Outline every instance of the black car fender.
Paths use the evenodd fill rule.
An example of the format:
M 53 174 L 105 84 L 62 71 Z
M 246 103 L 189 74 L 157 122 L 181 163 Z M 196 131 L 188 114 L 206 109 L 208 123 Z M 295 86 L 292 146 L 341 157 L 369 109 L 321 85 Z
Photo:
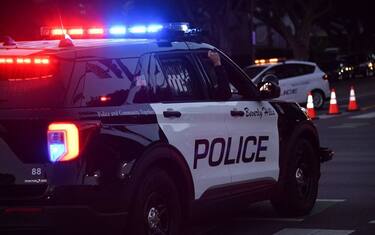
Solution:
M 195 193 L 194 190 L 194 186 L 192 176 L 188 165 L 182 154 L 174 147 L 167 143 L 157 142 L 150 145 L 139 158 L 137 158 L 133 166 L 129 175 L 130 186 L 129 188 L 132 192 L 130 193 L 134 198 L 139 187 L 140 182 L 150 169 L 155 167 L 164 170 L 173 180 L 175 182 L 181 196 L 182 207 L 187 209 L 184 213 L 185 216 L 189 216 L 191 204 L 193 202 Z
M 302 139 L 300 138 L 306 139 L 313 145 L 315 152 L 316 157 L 320 159 L 319 150 L 320 147 L 318 133 L 315 127 L 311 122 L 307 120 L 305 121 L 300 122 L 294 126 L 290 136 L 285 140 L 284 145 L 280 150 L 280 154 L 279 165 L 280 169 L 279 178 L 279 182 L 282 182 L 284 179 L 286 174 L 285 169 L 286 171 L 286 165 L 288 161 L 288 156 L 298 139 Z

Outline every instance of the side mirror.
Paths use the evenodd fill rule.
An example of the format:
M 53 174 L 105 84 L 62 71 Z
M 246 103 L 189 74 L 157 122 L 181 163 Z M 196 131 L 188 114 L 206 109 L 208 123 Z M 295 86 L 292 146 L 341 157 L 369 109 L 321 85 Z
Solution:
M 272 99 L 280 97 L 280 89 L 279 85 L 273 82 L 260 82 L 257 86 L 260 92 L 260 98 L 263 99 Z
M 278 85 L 279 84 L 279 80 L 277 76 L 275 74 L 269 73 L 271 74 L 267 74 L 262 78 L 262 82 L 270 82 L 274 83 Z

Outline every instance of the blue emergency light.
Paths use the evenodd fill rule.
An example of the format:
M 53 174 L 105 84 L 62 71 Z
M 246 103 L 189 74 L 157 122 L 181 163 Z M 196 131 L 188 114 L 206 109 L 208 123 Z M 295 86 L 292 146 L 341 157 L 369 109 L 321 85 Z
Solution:
M 126 27 L 124 26 L 111 26 L 113 27 L 109 28 L 109 34 L 114 35 L 125 35 L 127 31 Z M 104 31 L 103 29 L 103 33 L 104 35 Z
M 188 23 L 171 23 L 159 24 L 153 23 L 155 24 L 147 24 L 125 25 L 115 25 L 108 27 L 65 27 L 64 28 L 58 27 L 42 27 L 41 31 L 42 37 L 52 39 L 61 39 L 67 35 L 71 38 L 80 38 L 84 39 L 93 38 L 143 38 L 141 37 L 149 38 L 156 37 L 172 33 L 187 34 L 196 30 L 190 28 Z

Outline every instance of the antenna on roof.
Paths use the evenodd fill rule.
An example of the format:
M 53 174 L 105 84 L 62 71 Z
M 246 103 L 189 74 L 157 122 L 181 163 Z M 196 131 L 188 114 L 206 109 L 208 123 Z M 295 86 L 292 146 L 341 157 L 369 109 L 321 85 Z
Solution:
M 72 40 L 68 34 L 65 34 L 64 37 L 64 39 L 61 39 L 58 46 L 61 48 L 70 47 L 74 47 L 73 41 Z
M 57 9 L 59 17 L 61 27 L 61 31 L 64 36 L 64 38 L 60 40 L 58 47 L 59 46 L 61 48 L 70 47 L 74 47 L 74 46 L 73 42 L 71 38 L 67 32 L 64 28 L 63 22 L 59 6 L 58 1 L 59 0 L 56 0 L 57 5 Z
M 61 13 L 58 5 L 57 8 L 57 9 L 59 17 L 61 28 L 62 32 L 64 32 L 66 33 L 64 33 L 66 38 L 67 34 L 65 31 L 64 31 L 64 27 L 61 15 Z
M 0 42 L 3 42 L 3 46 L 15 46 L 17 45 L 14 39 L 9 36 L 2 36 L 4 37 L 0 37 Z

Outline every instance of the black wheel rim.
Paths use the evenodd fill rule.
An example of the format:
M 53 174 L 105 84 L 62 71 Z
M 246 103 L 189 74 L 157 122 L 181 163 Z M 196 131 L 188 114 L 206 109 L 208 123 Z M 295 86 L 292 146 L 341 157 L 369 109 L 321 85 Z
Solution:
M 165 235 L 169 234 L 169 230 L 171 222 L 170 219 L 171 219 L 170 214 L 170 209 L 166 200 L 164 196 L 163 198 L 159 193 L 153 192 L 148 197 L 146 201 L 144 212 L 145 227 L 147 228 L 147 234 L 152 235 Z
M 306 146 L 304 145 L 300 145 L 297 151 L 297 156 L 298 162 L 295 174 L 296 181 L 297 187 L 298 195 L 301 199 L 308 200 L 311 195 L 311 193 L 313 189 L 315 177 L 313 173 L 313 167 L 312 163 L 310 159 L 312 159 L 312 154 L 310 151 L 306 150 Z
M 320 108 L 323 104 L 323 98 L 321 94 L 319 93 L 313 93 L 313 103 L 315 108 Z

